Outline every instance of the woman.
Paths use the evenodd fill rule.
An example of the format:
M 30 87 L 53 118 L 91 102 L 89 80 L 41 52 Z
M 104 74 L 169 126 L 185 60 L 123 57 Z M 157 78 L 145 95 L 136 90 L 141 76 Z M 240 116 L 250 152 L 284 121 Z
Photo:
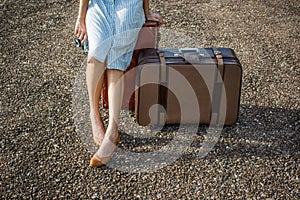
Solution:
M 101 166 L 108 162 L 120 139 L 118 131 L 118 120 L 120 112 L 123 94 L 123 89 L 124 85 L 122 77 L 123 73 L 129 65 L 132 57 L 132 53 L 138 36 L 139 31 L 146 19 L 156 21 L 162 24 L 162 19 L 160 15 L 150 12 L 149 7 L 149 0 L 80 0 L 78 17 L 76 22 L 74 34 L 83 42 L 89 40 L 89 47 L 88 60 L 86 72 L 86 81 L 89 95 L 90 113 L 90 117 L 92 128 L 94 142 L 100 147 L 90 162 L 90 166 Z M 108 99 L 110 107 L 109 112 L 109 121 L 106 131 L 101 119 L 99 111 L 99 103 L 103 80 L 104 72 L 107 76 L 108 86 Z

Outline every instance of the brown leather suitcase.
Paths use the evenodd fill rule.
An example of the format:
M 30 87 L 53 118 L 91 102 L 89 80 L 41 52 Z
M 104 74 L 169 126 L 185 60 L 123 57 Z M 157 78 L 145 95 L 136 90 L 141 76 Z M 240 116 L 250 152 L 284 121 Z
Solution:
M 138 124 L 143 125 L 188 124 L 198 124 L 231 125 L 235 123 L 238 118 L 240 97 L 242 76 L 242 70 L 241 65 L 233 50 L 228 48 L 185 48 L 181 49 L 145 49 L 140 51 L 138 60 L 136 88 L 135 95 L 135 113 Z
M 137 66 L 137 60 L 140 49 L 149 48 L 157 48 L 158 43 L 159 39 L 158 30 L 158 23 L 154 21 L 146 21 L 139 33 L 138 41 L 137 41 L 131 62 L 130 66 L 128 68 L 124 74 L 124 94 L 123 98 L 122 109 L 125 109 L 134 110 L 135 104 L 134 106 L 135 101 L 134 97 L 135 81 L 135 76 L 136 76 L 134 68 Z M 109 107 L 108 102 L 108 93 L 107 80 L 105 75 L 104 80 L 102 92 L 102 106 L 103 108 L 107 108 Z

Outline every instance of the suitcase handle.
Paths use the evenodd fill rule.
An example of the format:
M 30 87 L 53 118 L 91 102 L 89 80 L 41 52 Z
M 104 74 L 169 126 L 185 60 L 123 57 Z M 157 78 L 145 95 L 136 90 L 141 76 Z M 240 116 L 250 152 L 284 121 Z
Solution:
M 183 54 L 184 53 L 191 52 L 195 52 L 199 54 L 200 53 L 198 48 L 179 48 L 179 53 Z

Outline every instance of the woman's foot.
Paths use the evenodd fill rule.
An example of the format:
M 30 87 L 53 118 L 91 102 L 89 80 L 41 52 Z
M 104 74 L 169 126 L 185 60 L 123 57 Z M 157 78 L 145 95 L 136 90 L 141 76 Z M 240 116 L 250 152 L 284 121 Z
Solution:
M 100 114 L 97 115 L 92 113 L 91 115 L 90 113 L 91 127 L 92 127 L 93 139 L 97 146 L 100 147 L 103 140 L 105 136 L 105 129 L 102 121 L 100 117 Z
M 116 144 L 112 144 L 112 149 L 108 151 L 106 151 L 107 156 L 105 157 L 100 158 L 98 155 L 99 154 L 104 154 L 99 152 L 98 152 L 94 154 L 95 155 L 91 158 L 90 163 L 90 167 L 99 167 L 105 165 L 109 162 L 112 155 L 115 149 L 120 142 L 120 140 L 119 138 Z
M 109 162 L 111 157 L 117 146 L 120 142 L 120 137 L 117 131 L 115 131 L 108 133 L 107 131 L 101 145 L 97 152 L 94 155 L 90 161 L 90 166 L 93 167 L 99 167 L 108 163 Z

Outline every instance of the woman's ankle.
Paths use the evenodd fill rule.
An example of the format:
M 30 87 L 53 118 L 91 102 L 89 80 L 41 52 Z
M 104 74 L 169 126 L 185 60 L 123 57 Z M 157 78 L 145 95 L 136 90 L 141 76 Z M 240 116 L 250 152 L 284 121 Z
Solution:
M 109 124 L 108 126 L 105 134 L 108 136 L 111 141 L 116 141 L 118 138 L 119 137 L 118 126 L 115 124 L 111 125 L 113 124 Z
M 118 122 L 113 118 L 109 118 L 109 121 L 107 129 L 111 130 L 112 131 L 117 131 L 118 129 Z
M 91 111 L 90 113 L 90 117 L 92 128 L 93 128 L 93 134 L 99 133 L 101 134 L 105 134 L 105 127 L 101 118 L 100 113 L 97 114 L 97 112 Z M 95 132 L 96 130 L 96 133 L 94 133 Z

